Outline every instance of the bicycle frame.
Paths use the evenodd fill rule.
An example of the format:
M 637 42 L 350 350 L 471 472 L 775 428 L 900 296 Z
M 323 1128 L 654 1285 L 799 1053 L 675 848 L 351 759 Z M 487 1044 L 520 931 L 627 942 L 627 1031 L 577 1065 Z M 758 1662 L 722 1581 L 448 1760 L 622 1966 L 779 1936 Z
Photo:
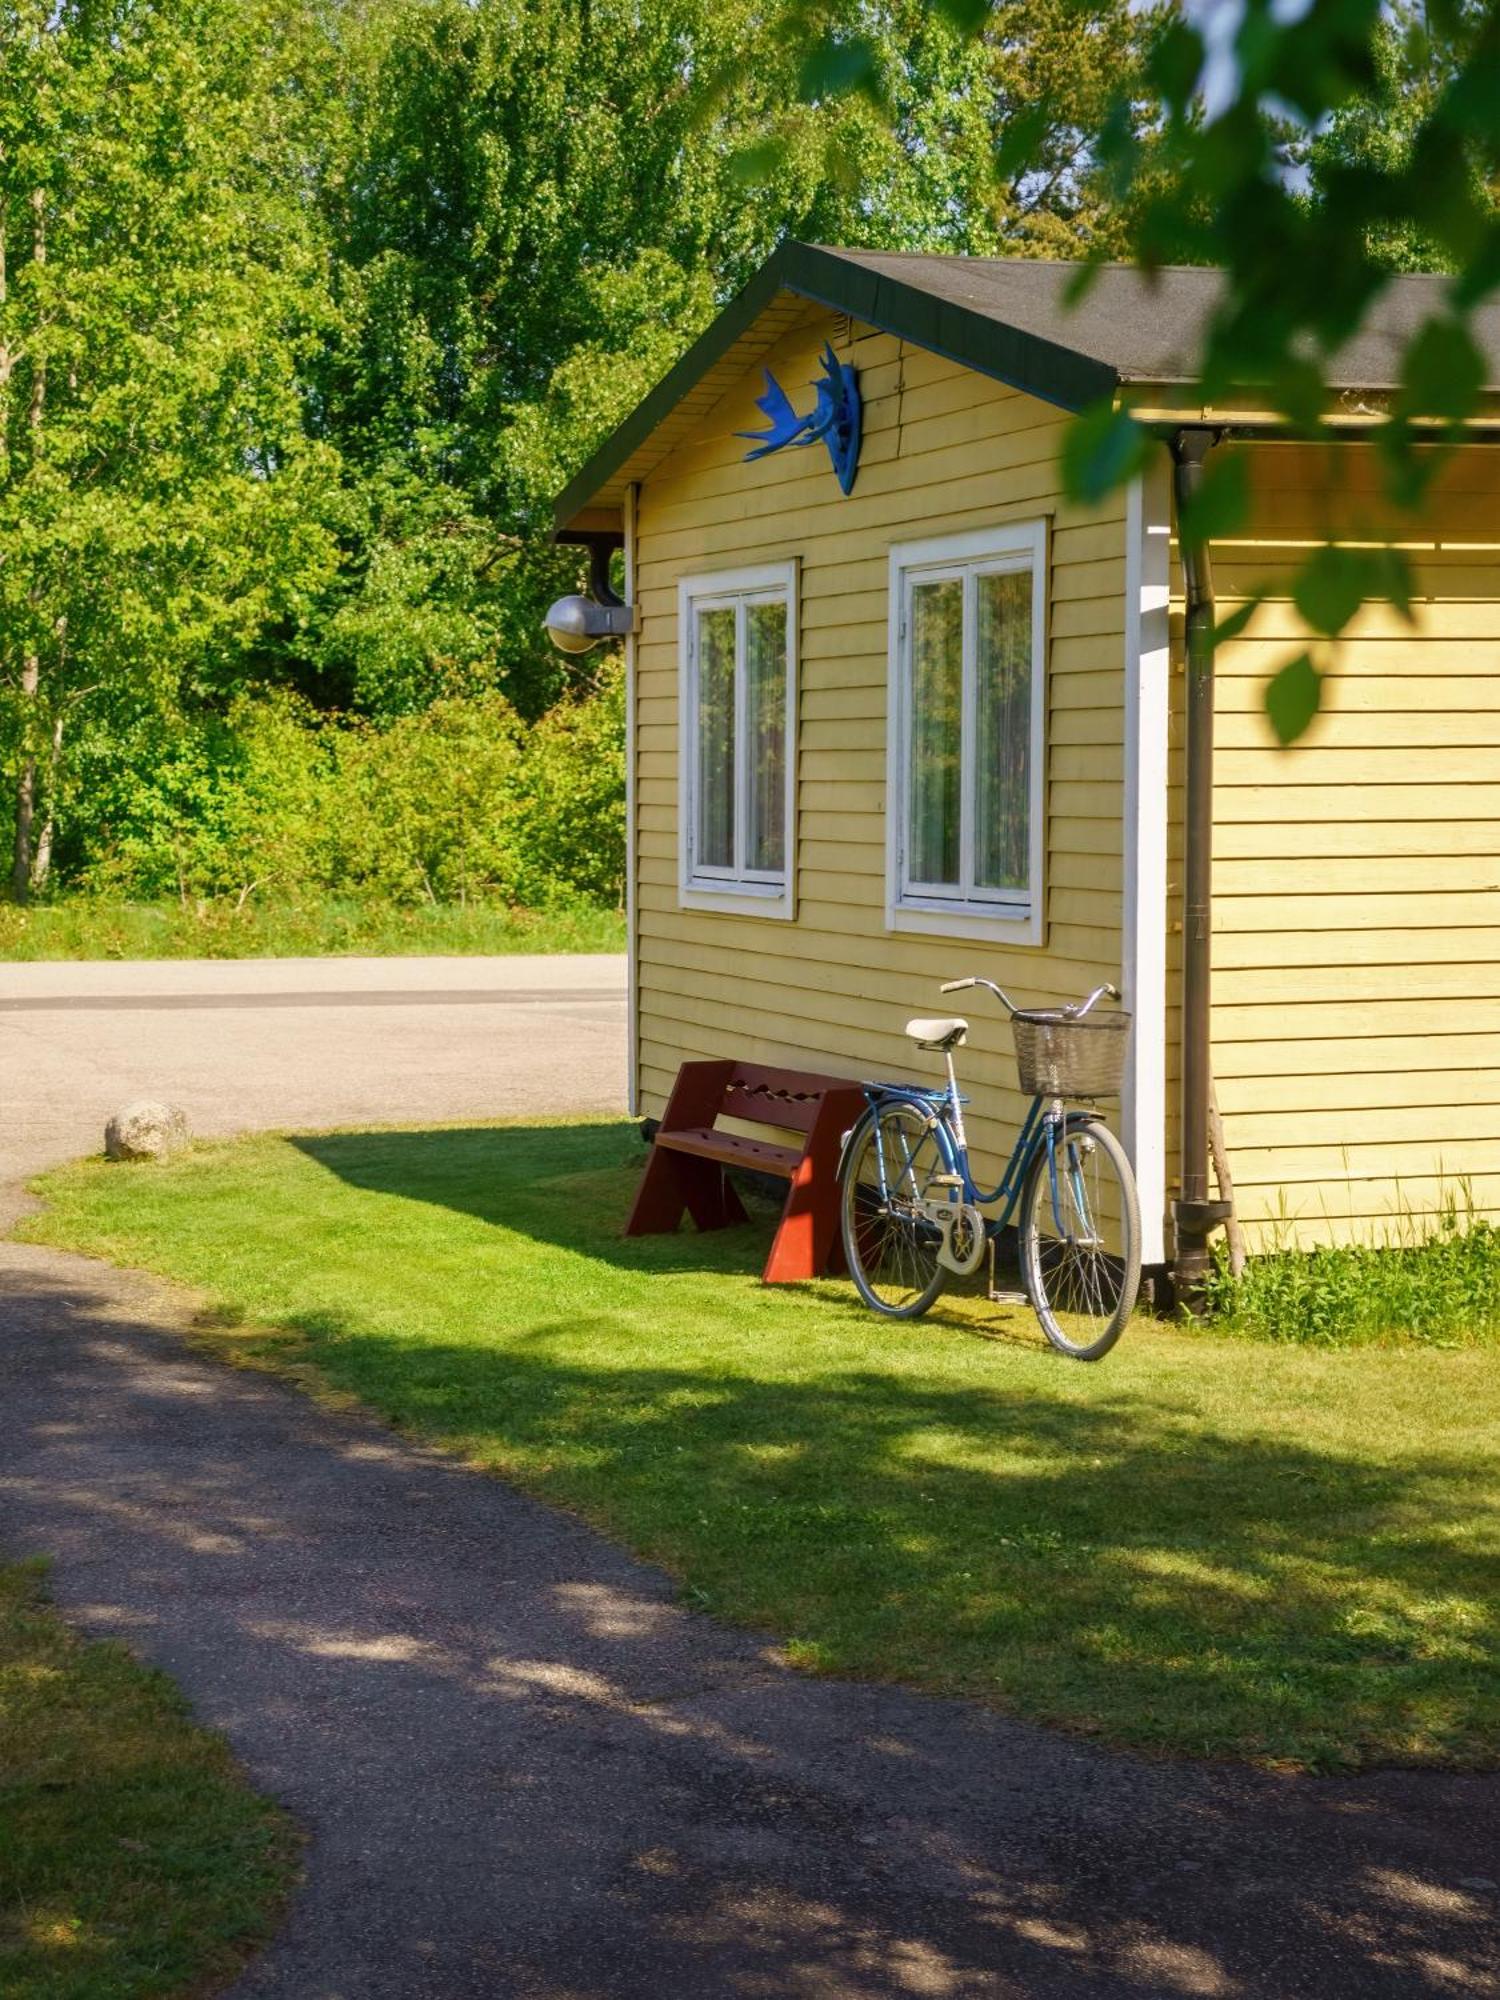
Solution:
M 1004 1203 L 1001 1214 L 985 1218 L 987 1234 L 996 1234 L 1010 1224 L 1035 1152 L 1046 1146 L 1053 1213 L 1060 1233 L 1064 1228 L 1059 1195 L 1057 1157 L 1057 1137 L 1076 1127 L 1099 1121 L 1100 1113 L 1089 1109 L 1066 1110 L 1060 1100 L 1034 1097 L 998 1183 L 993 1190 L 983 1191 L 973 1179 L 955 1070 L 949 1055 L 947 1089 L 933 1090 L 905 1084 L 875 1084 L 865 1087 L 871 1114 L 888 1103 L 905 1103 L 924 1116 L 935 1137 L 947 1170 L 957 1178 L 963 1202 L 988 1209 Z M 891 1199 L 883 1148 L 877 1152 L 881 1197 Z M 1086 1196 L 1075 1170 L 1073 1190 L 1077 1213 L 1087 1214 Z

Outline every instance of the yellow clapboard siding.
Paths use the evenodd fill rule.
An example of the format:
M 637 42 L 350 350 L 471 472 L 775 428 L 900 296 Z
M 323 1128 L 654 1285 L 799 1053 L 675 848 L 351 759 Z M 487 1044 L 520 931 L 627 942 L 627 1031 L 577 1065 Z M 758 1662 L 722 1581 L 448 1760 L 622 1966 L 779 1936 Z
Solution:
M 1500 746 L 1500 705 L 1471 712 L 1428 705 L 1419 711 L 1396 715 L 1363 710 L 1323 712 L 1296 748 L 1284 750 L 1275 741 L 1264 713 L 1220 713 L 1216 737 L 1220 754 L 1259 749 L 1283 764 L 1311 755 L 1394 749 L 1401 755 L 1432 748 L 1460 746 L 1473 773 L 1478 750 Z
M 1328 1119 L 1339 1121 L 1336 1131 L 1352 1140 L 1361 1137 L 1357 1122 L 1344 1120 L 1344 1113 L 1357 1113 L 1363 1118 L 1396 1111 L 1418 1118 L 1416 1134 L 1450 1128 L 1447 1114 L 1459 1098 L 1470 1108 L 1485 1108 L 1492 1114 L 1500 1102 L 1500 1065 L 1492 1056 L 1472 1071 L 1401 1067 L 1339 1071 L 1323 1075 L 1304 1073 L 1233 1077 L 1216 1063 L 1215 1081 L 1222 1112 L 1243 1142 L 1253 1143 L 1256 1133 L 1255 1119 L 1269 1117 L 1280 1122 L 1261 1131 L 1262 1141 L 1276 1141 L 1294 1118 L 1299 1139 L 1314 1139 Z M 1342 1060 L 1349 1044 L 1324 1045 L 1330 1062 Z
M 1500 1078 L 1500 1030 L 1475 1033 L 1424 1033 L 1418 1046 L 1408 1035 L 1343 1036 L 1325 1039 L 1303 1038 L 1287 1043 L 1257 1036 L 1238 1042 L 1216 1037 L 1214 1052 L 1215 1074 L 1221 1087 L 1267 1078 L 1314 1090 L 1338 1091 L 1354 1078 L 1369 1075 L 1389 1082 L 1400 1079 L 1437 1093 L 1431 1101 L 1446 1101 L 1454 1089 L 1454 1074 L 1472 1071 L 1478 1076 Z
M 1492 1177 L 1500 1171 L 1500 1140 L 1481 1138 L 1444 1140 L 1439 1136 L 1403 1142 L 1385 1138 L 1370 1144 L 1327 1143 L 1304 1145 L 1250 1146 L 1229 1133 L 1229 1149 L 1234 1165 L 1236 1190 L 1256 1188 L 1271 1189 L 1315 1185 L 1324 1189 L 1331 1206 L 1346 1208 L 1351 1188 L 1359 1200 L 1358 1183 L 1366 1183 L 1365 1199 L 1378 1190 L 1382 1198 L 1394 1199 L 1398 1184 L 1419 1176 L 1445 1179 L 1451 1187 L 1459 1174 Z
M 1239 1001 L 1222 999 L 1216 982 L 1214 1016 L 1216 1041 L 1238 1042 L 1252 1037 L 1329 1044 L 1364 1036 L 1409 1035 L 1414 1038 L 1413 1060 L 1417 1059 L 1416 1041 L 1435 1028 L 1440 1033 L 1483 1032 L 1493 1027 L 1500 985 L 1492 967 L 1421 968 L 1415 978 L 1404 983 L 1397 975 L 1379 982 L 1367 972 L 1358 977 L 1338 970 L 1325 975 L 1326 997 L 1310 1001 L 1298 992 L 1275 993 L 1292 980 L 1258 975 L 1243 984 Z M 1331 1050 L 1326 1059 L 1332 1067 L 1338 1058 Z M 1457 975 L 1450 980 L 1441 975 L 1449 970 Z
M 1363 967 L 1412 968 L 1412 934 L 1406 930 L 1357 929 L 1339 931 L 1218 933 L 1214 940 L 1215 989 L 1221 998 L 1226 991 L 1237 989 L 1232 975 L 1242 972 L 1262 973 L 1269 969 L 1290 973 L 1308 968 L 1327 968 L 1339 971 L 1347 988 L 1349 971 Z M 1477 945 L 1473 930 L 1425 932 L 1422 941 L 1423 967 L 1472 963 Z
M 1092 821 L 1064 821 L 1051 835 L 1053 855 L 1050 879 L 1054 888 L 1109 889 L 1118 894 L 1119 868 L 1105 865 L 1120 860 L 1120 828 L 1116 823 Z M 885 853 L 882 827 L 879 843 L 812 838 L 805 828 L 799 840 L 799 867 L 812 879 L 822 880 L 845 876 L 875 881 L 882 900 L 885 892 Z
M 1340 722 L 1359 714 L 1382 718 L 1384 728 L 1404 732 L 1406 723 L 1417 716 L 1440 714 L 1485 718 L 1500 709 L 1500 674 L 1480 675 L 1454 670 L 1421 674 L 1392 671 L 1379 663 L 1363 659 L 1335 676 L 1324 700 L 1331 717 Z M 1219 715 L 1264 714 L 1265 675 L 1238 672 L 1220 677 L 1216 689 L 1216 711 Z M 1465 648 L 1461 664 L 1472 668 L 1474 662 L 1472 649 Z M 1266 663 L 1272 673 L 1280 661 L 1274 657 Z
M 1500 925 L 1500 891 L 1445 892 L 1440 890 L 1421 893 L 1374 893 L 1357 896 L 1332 894 L 1226 895 L 1215 897 L 1214 928 L 1221 933 L 1249 930 L 1322 930 L 1405 927 L 1415 932 L 1432 929 L 1473 929 L 1492 932 Z M 1414 956 L 1420 954 L 1420 945 L 1413 945 Z
M 1290 820 L 1216 821 L 1214 844 L 1216 864 L 1290 860 L 1293 865 L 1317 866 L 1366 859 L 1377 863 L 1393 859 L 1423 863 L 1434 878 L 1433 859 L 1464 860 L 1500 857 L 1500 819 L 1470 818 L 1461 801 L 1458 813 L 1429 820 L 1405 818 L 1393 825 L 1389 819 L 1363 817 L 1303 823 Z
M 1055 463 L 1068 420 L 1055 410 L 1029 421 L 1022 412 L 1039 408 L 1034 402 L 1005 392 L 977 402 L 968 410 L 911 415 L 911 397 L 893 394 L 866 401 L 858 486 L 871 490 L 895 463 L 911 469 L 911 484 L 924 484 L 937 457 L 953 457 L 958 464 L 972 464 L 979 456 L 1009 468 Z M 788 453 L 775 454 L 745 470 L 746 443 L 727 427 L 691 451 L 681 447 L 646 487 L 643 523 L 659 533 L 681 525 L 685 486 L 704 508 L 731 512 L 773 502 L 804 486 L 817 464 Z M 763 421 L 747 402 L 725 417 L 725 425 L 748 428 Z
M 1420 632 L 1431 609 L 1467 600 L 1481 606 L 1494 600 L 1494 551 L 1487 549 L 1431 553 L 1409 552 L 1413 571 L 1412 618 L 1409 622 L 1395 607 L 1367 605 L 1356 631 Z M 1237 561 L 1220 554 L 1215 568 L 1226 603 L 1276 585 L 1290 592 L 1295 573 L 1307 551 L 1305 546 L 1294 546 Z M 1268 627 L 1257 622 L 1256 630 L 1263 635 Z
M 1440 789 L 1414 775 L 1395 782 L 1362 782 L 1355 791 L 1339 787 L 1302 786 L 1292 800 L 1273 778 L 1280 768 L 1279 760 L 1273 765 L 1264 761 L 1247 781 L 1233 782 L 1216 768 L 1215 829 L 1244 825 L 1358 821 L 1372 825 L 1408 827 L 1424 822 L 1500 821 L 1500 782 L 1452 781 Z M 1180 770 L 1174 779 L 1180 790 Z
M 1417 692 L 1425 687 L 1432 695 L 1432 681 L 1474 680 L 1476 663 L 1472 638 L 1449 637 L 1444 631 L 1445 607 L 1428 619 L 1428 629 L 1419 635 L 1403 627 L 1399 635 L 1365 637 L 1344 643 L 1337 656 L 1332 694 L 1340 705 L 1356 703 L 1367 693 L 1377 701 L 1387 681 Z M 1286 662 L 1287 639 L 1259 639 L 1253 631 L 1222 649 L 1217 664 L 1217 703 L 1233 707 L 1253 705 L 1262 699 L 1265 679 Z
M 818 485 L 828 471 L 810 458 L 801 479 L 743 490 L 737 499 L 705 504 L 689 492 L 676 501 L 658 499 L 641 518 L 640 532 L 653 538 L 649 564 L 692 562 L 706 548 L 749 549 L 771 543 L 803 548 L 820 542 L 869 535 L 889 540 L 921 539 L 921 523 L 942 516 L 961 516 L 984 508 L 996 519 L 1035 517 L 1057 505 L 1057 475 L 1054 454 L 1043 449 L 1017 466 L 998 462 L 992 442 L 973 439 L 956 451 L 927 454 L 918 463 L 922 484 L 901 459 L 868 470 L 842 504 L 846 518 L 833 520 Z M 1087 518 L 1108 520 L 1115 511 L 1099 510 Z M 859 552 L 867 562 L 877 551 L 868 548 Z
M 1305 1210 L 1298 1241 L 1369 1240 L 1406 1204 L 1430 1212 L 1441 1197 L 1434 1165 L 1460 1152 L 1482 1209 L 1500 1213 L 1500 1169 L 1485 1134 L 1500 1130 L 1500 974 L 1492 924 L 1500 878 L 1500 720 L 1483 649 L 1500 634 L 1496 554 L 1457 550 L 1411 552 L 1423 598 L 1413 627 L 1385 607 L 1366 607 L 1333 655 L 1324 714 L 1294 751 L 1270 748 L 1261 715 L 1266 680 L 1307 638 L 1287 602 L 1265 605 L 1245 638 L 1222 650 L 1218 702 L 1222 753 L 1216 797 L 1214 1062 L 1241 1208 L 1252 1224 L 1289 1201 Z M 1254 575 L 1288 577 L 1298 551 L 1239 551 L 1219 569 L 1228 593 Z M 1500 525 L 1500 508 L 1448 497 L 1423 524 L 1429 533 L 1450 521 L 1472 538 Z M 1283 492 L 1275 519 L 1281 535 L 1294 535 L 1306 501 Z M 1369 455 L 1345 454 L 1367 480 Z
M 657 917 L 650 925 L 661 990 L 675 993 L 688 984 L 727 993 L 731 1001 L 745 980 L 803 995 L 812 990 L 860 1005 L 881 1005 L 889 1010 L 885 1025 L 899 1028 L 912 1013 L 932 1012 L 931 1001 L 943 980 L 955 975 L 951 965 L 935 957 L 927 942 L 903 935 L 878 941 L 883 949 L 865 954 L 839 950 L 823 961 L 759 950 L 759 940 L 738 946 L 726 941 L 713 955 L 712 967 L 705 969 L 697 935 Z M 1037 972 L 1016 995 L 1034 1004 L 1071 999 L 1098 982 L 1095 963 L 1036 954 Z M 982 992 L 967 997 L 971 1020 L 992 1023 L 979 1040 L 1004 1039 L 1008 1029 L 998 1003 Z
M 1331 1199 L 1338 1205 L 1330 1209 L 1327 1200 L 1298 1189 L 1290 1205 L 1295 1213 L 1285 1222 L 1281 1214 L 1280 1190 L 1258 1189 L 1249 1190 L 1240 1204 L 1249 1253 L 1254 1254 L 1286 1247 L 1311 1248 L 1319 1244 L 1403 1244 L 1432 1235 L 1438 1214 L 1456 1197 L 1453 1180 L 1422 1176 L 1373 1190 L 1360 1183 L 1334 1189 Z M 1498 1203 L 1493 1199 L 1488 1203 L 1476 1202 L 1476 1215 L 1494 1217 Z M 1346 1204 L 1351 1198 L 1360 1204 L 1356 1213 L 1347 1213 Z
M 1351 897 L 1362 899 L 1355 916 L 1364 917 L 1364 899 L 1383 894 L 1417 894 L 1428 900 L 1455 892 L 1500 891 L 1500 849 L 1473 854 L 1378 855 L 1337 856 L 1321 853 L 1311 840 L 1300 854 L 1294 848 L 1269 864 L 1263 859 L 1215 859 L 1213 877 L 1214 898 L 1252 896 L 1266 889 L 1271 865 L 1278 900 L 1288 897 L 1326 899 Z M 1472 921 L 1485 921 L 1479 914 Z
M 646 482 L 637 517 L 640 1089 L 657 1109 L 682 1058 L 726 1051 L 856 1073 L 937 1074 L 900 1036 L 903 1015 L 937 1007 L 936 982 L 973 965 L 1037 1001 L 1066 999 L 1119 970 L 1122 861 L 1124 502 L 1088 514 L 1064 503 L 1056 479 L 1057 413 L 932 355 L 857 329 L 855 352 L 866 391 L 866 455 L 853 497 L 840 497 L 820 453 L 784 453 L 747 469 L 734 430 L 753 426 L 759 371 L 748 372 Z M 1301 1202 L 1333 1193 L 1356 1221 L 1388 1215 L 1399 1176 L 1425 1190 L 1455 1142 L 1500 1207 L 1500 1117 L 1493 1117 L 1500 1027 L 1500 862 L 1500 687 L 1477 648 L 1500 640 L 1500 549 L 1414 551 L 1422 599 L 1415 629 L 1388 608 L 1367 607 L 1340 652 L 1326 715 L 1295 753 L 1275 748 L 1262 717 L 1265 678 L 1307 640 L 1285 594 L 1303 528 L 1319 514 L 1308 455 L 1255 452 L 1261 543 L 1219 551 L 1222 609 L 1262 577 L 1279 593 L 1220 658 L 1214 1054 L 1245 1211 L 1255 1229 L 1286 1188 Z M 1041 514 L 1052 519 L 1047 716 L 1046 942 L 1036 951 L 885 932 L 887 577 L 891 544 Z M 787 556 L 800 559 L 797 916 L 791 924 L 679 909 L 676 881 L 677 584 L 681 575 Z M 975 1008 L 965 1071 L 976 1087 L 975 1141 L 987 1153 L 1004 1144 L 1019 1103 L 1005 1026 Z M 1500 479 L 1473 476 L 1460 457 L 1446 477 L 1433 525 L 1500 542 Z M 1173 675 L 1167 922 L 1180 917 L 1181 673 Z M 781 341 L 771 364 L 788 384 L 809 380 L 831 317 L 811 310 Z M 1168 1071 L 1176 1075 L 1178 933 L 1169 937 Z M 1368 456 L 1346 459 L 1373 495 Z
M 1487 594 L 1468 603 L 1445 596 L 1439 604 L 1419 604 L 1416 629 L 1388 607 L 1367 605 L 1346 630 L 1343 645 L 1352 656 L 1368 640 L 1417 643 L 1433 632 L 1450 642 L 1494 639 L 1500 622 L 1495 601 Z M 1285 649 L 1272 667 L 1307 644 L 1307 631 L 1289 601 L 1272 599 L 1262 608 L 1246 639 L 1232 641 L 1233 647 L 1258 641 Z M 1222 617 L 1235 607 L 1234 593 L 1224 590 L 1218 608 Z
M 1482 781 L 1496 760 L 1494 751 L 1479 752 L 1460 746 L 1405 749 L 1398 746 L 1342 749 L 1310 744 L 1285 752 L 1228 748 L 1216 754 L 1215 778 L 1230 786 L 1252 785 L 1267 780 L 1267 766 L 1274 763 L 1277 785 L 1286 788 L 1364 787 L 1368 785 L 1463 785 Z M 1284 809 L 1290 819 L 1301 816 L 1301 801 L 1290 801 Z M 1345 813 L 1357 805 L 1357 796 L 1345 801 Z
M 688 951 L 693 964 L 721 966 L 741 953 L 765 963 L 785 961 L 790 979 L 836 985 L 845 975 L 858 980 L 862 990 L 869 974 L 904 969 L 915 990 L 930 992 L 936 983 L 971 969 L 996 966 L 1001 956 L 994 947 L 910 934 L 873 933 L 858 923 L 842 933 L 827 930 L 818 934 L 800 924 L 753 923 L 745 918 L 678 909 L 675 892 L 642 888 L 641 935 L 651 940 L 653 954 L 665 964 L 674 945 Z M 1064 943 L 1055 937 L 1046 952 L 1017 953 L 1014 969 L 991 970 L 987 976 L 1014 979 L 1016 995 L 1038 1005 L 1076 998 L 1112 972 L 1105 944 L 1118 945 L 1118 936 L 1074 931 Z
M 1439 1107 L 1428 1104 L 1386 1104 L 1368 1109 L 1342 1102 L 1332 1089 L 1321 1107 L 1304 1109 L 1292 1120 L 1281 1106 L 1265 1111 L 1238 1111 L 1234 1119 L 1235 1153 L 1279 1146 L 1287 1135 L 1292 1135 L 1299 1150 L 1319 1146 L 1358 1148 L 1367 1146 L 1436 1143 L 1439 1138 L 1455 1150 L 1471 1141 L 1492 1141 L 1497 1131 L 1494 1102 L 1454 1103 Z

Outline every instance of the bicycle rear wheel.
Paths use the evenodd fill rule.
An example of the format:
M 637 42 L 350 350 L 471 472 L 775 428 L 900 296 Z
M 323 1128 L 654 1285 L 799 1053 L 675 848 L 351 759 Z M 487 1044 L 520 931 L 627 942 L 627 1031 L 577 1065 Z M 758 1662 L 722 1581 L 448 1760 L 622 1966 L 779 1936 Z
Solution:
M 1092 1362 L 1110 1351 L 1128 1322 L 1139 1290 L 1141 1267 L 1141 1226 L 1134 1177 L 1122 1144 L 1102 1123 L 1081 1120 L 1066 1127 L 1050 1157 L 1045 1140 L 1036 1148 L 1023 1192 L 1018 1219 L 1020 1261 L 1025 1288 L 1049 1343 L 1069 1357 Z
M 943 1288 L 946 1272 L 938 1259 L 942 1232 L 920 1212 L 920 1204 L 934 1196 L 934 1178 L 950 1171 L 931 1119 L 911 1104 L 892 1101 L 865 1115 L 851 1137 L 841 1189 L 843 1242 L 850 1274 L 864 1302 L 877 1312 L 903 1318 L 919 1316 L 931 1306 Z

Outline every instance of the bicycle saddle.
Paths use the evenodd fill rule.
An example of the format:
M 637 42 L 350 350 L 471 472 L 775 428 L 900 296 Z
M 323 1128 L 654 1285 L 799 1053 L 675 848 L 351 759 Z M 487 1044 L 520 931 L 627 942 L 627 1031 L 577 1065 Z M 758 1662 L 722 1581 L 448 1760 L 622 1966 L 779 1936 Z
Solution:
M 945 1051 L 965 1043 L 968 1027 L 967 1020 L 958 1017 L 915 1018 L 906 1024 L 905 1033 L 923 1047 Z

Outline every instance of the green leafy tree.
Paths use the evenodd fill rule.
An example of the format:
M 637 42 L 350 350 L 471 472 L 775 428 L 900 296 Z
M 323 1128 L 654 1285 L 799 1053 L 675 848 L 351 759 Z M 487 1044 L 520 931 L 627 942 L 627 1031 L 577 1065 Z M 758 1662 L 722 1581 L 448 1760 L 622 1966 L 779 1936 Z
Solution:
M 388 0 L 345 31 L 351 151 L 330 203 L 343 331 L 326 356 L 315 405 L 318 431 L 337 443 L 355 488 L 349 558 L 318 629 L 324 698 L 389 715 L 492 675 L 531 718 L 567 689 L 566 667 L 539 636 L 544 604 L 577 581 L 576 557 L 549 545 L 549 499 L 593 442 L 615 424 L 784 235 L 903 248 L 1056 254 L 1113 242 L 1106 190 L 1087 138 L 1124 76 L 1140 76 L 1153 21 L 1122 0 L 1091 0 L 1083 24 L 1068 0 L 1038 0 L 973 42 L 920 0 L 864 4 L 847 33 L 825 12 L 841 86 L 815 89 L 803 48 L 757 0 Z M 996 138 L 1022 118 L 1035 146 L 1002 189 L 994 179 Z
M 330 455 L 304 443 L 298 368 L 328 320 L 324 262 L 303 187 L 308 41 L 292 8 L 198 0 L 0 0 L 5 82 L 0 104 L 0 718 L 15 816 L 10 888 L 20 898 L 47 883 L 59 813 L 68 798 L 67 752 L 81 726 L 142 705 L 170 714 L 185 693 L 231 671 L 266 625 L 298 618 L 328 574 L 336 548 L 319 515 Z
M 1409 168 L 1420 131 L 1458 79 L 1471 41 L 1481 28 L 1482 9 L 1469 0 L 1450 12 L 1433 10 L 1419 0 L 1398 0 L 1375 23 L 1372 38 L 1372 78 L 1370 87 L 1344 100 L 1315 132 L 1295 135 L 1288 149 L 1292 162 L 1307 173 L 1311 201 L 1337 200 L 1342 175 L 1372 168 L 1381 174 L 1399 174 Z M 1453 251 L 1411 215 L 1376 216 L 1367 226 L 1367 245 L 1372 255 L 1394 271 L 1453 271 Z M 1471 203 L 1493 214 L 1500 210 L 1500 177 L 1471 136 L 1464 145 Z

